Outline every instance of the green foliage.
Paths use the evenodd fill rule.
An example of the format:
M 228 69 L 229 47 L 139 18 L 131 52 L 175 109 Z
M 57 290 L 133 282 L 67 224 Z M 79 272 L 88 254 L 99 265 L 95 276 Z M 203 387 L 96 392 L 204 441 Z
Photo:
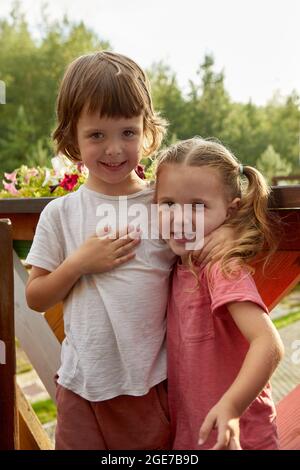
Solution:
M 6 104 L 0 106 L 0 178 L 5 170 L 9 172 L 22 164 L 36 165 L 41 164 L 49 164 L 54 152 L 51 141 L 51 136 L 55 123 L 55 104 L 58 87 L 67 64 L 78 56 L 91 51 L 110 47 L 107 41 L 101 41 L 94 32 L 89 29 L 82 23 L 71 23 L 66 16 L 61 22 L 56 21 L 50 22 L 45 13 L 42 18 L 40 28 L 42 35 L 39 40 L 35 40 L 17 2 L 12 11 L 9 19 L 0 19 L 0 79 L 6 83 Z
M 170 122 L 168 137 L 165 143 L 169 144 L 178 139 L 186 139 L 198 134 L 204 137 L 216 137 L 226 144 L 238 157 L 245 164 L 256 166 L 257 161 L 268 146 L 272 145 L 275 152 L 279 153 L 284 164 L 283 171 L 290 171 L 290 166 L 299 173 L 299 137 L 300 105 L 299 96 L 293 91 L 290 96 L 283 98 L 276 96 L 265 107 L 257 106 L 250 102 L 245 104 L 232 102 L 225 88 L 224 81 L 224 72 L 215 72 L 214 67 L 214 60 L 212 56 L 206 56 L 198 71 L 199 81 L 196 83 L 190 80 L 189 91 L 185 97 L 178 86 L 175 75 L 166 64 L 159 62 L 148 73 L 151 79 L 153 94 L 154 104 Z
M 272 179 L 274 176 L 287 175 L 291 174 L 292 167 L 291 163 L 287 162 L 285 159 L 281 158 L 280 154 L 275 151 L 272 145 L 269 145 L 259 158 L 257 162 L 257 167 L 264 175 L 268 180 L 271 185 Z
M 296 312 L 291 313 L 277 319 L 274 319 L 273 322 L 276 328 L 279 329 L 287 326 L 300 320 L 300 311 L 296 311 Z
M 46 399 L 48 400 L 39 401 L 32 404 L 32 407 L 36 414 L 42 424 L 44 424 L 55 420 L 57 416 L 57 409 L 55 403 L 50 399 Z
M 110 47 L 109 43 L 100 39 L 96 34 L 82 23 L 70 22 L 66 16 L 60 21 L 49 21 L 46 8 L 41 19 L 39 27 L 41 34 L 39 39 L 35 39 L 17 2 L 8 19 L 0 19 L 0 79 L 6 83 L 6 105 L 0 105 L 0 182 L 4 171 L 10 172 L 21 165 L 47 167 L 54 154 L 51 139 L 51 134 L 55 125 L 55 102 L 60 81 L 67 64 L 81 54 Z M 199 67 L 197 81 L 190 81 L 188 90 L 185 95 L 177 83 L 176 75 L 166 63 L 156 62 L 148 71 L 152 87 L 154 105 L 169 122 L 169 130 L 164 145 L 196 135 L 218 138 L 231 148 L 244 164 L 259 165 L 268 173 L 269 178 L 278 171 L 294 171 L 299 174 L 299 138 L 300 104 L 299 97 L 296 92 L 291 92 L 290 96 L 282 97 L 277 94 L 264 107 L 255 105 L 250 102 L 246 104 L 232 102 L 225 87 L 225 71 L 216 71 L 213 57 L 207 54 Z M 151 175 L 150 160 L 146 164 L 146 173 Z M 262 156 L 268 146 L 272 146 L 273 150 Z
M 160 62 L 153 65 L 151 69 L 147 71 L 150 80 L 152 85 L 152 95 L 155 109 L 159 110 L 162 116 L 169 121 L 168 135 L 166 141 L 169 145 L 171 137 L 184 138 L 183 133 L 184 123 L 187 122 L 186 109 L 186 104 L 179 87 L 175 75 L 166 64 Z

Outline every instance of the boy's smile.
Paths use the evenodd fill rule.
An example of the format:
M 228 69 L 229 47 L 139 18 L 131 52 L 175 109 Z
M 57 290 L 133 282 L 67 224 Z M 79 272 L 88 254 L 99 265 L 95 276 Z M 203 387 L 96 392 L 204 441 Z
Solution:
M 110 195 L 117 195 L 128 194 L 138 191 L 143 188 L 143 184 L 134 171 L 142 155 L 142 149 L 144 136 L 143 121 L 143 115 L 130 118 L 117 118 L 99 117 L 99 113 L 89 114 L 84 109 L 77 123 L 77 138 L 80 154 L 83 162 L 89 171 L 87 186 L 95 191 Z

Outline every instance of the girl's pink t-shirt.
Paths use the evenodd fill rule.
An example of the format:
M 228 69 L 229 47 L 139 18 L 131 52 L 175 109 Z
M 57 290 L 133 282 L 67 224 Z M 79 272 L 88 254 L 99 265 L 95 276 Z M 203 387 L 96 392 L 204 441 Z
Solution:
M 222 396 L 233 382 L 241 367 L 249 347 L 249 344 L 237 327 L 226 307 L 229 302 L 251 301 L 269 313 L 258 292 L 252 277 L 246 270 L 241 270 L 235 279 L 227 279 L 222 273 L 219 266 L 216 262 L 208 274 L 208 268 L 197 268 L 199 284 L 195 289 L 196 279 L 189 267 L 178 264 L 174 269 L 168 307 L 168 369 L 170 413 L 174 442 L 173 449 L 209 449 L 216 443 L 217 431 L 213 431 L 205 444 L 199 448 L 197 443 L 200 427 L 206 415 Z M 271 388 L 268 384 L 243 415 L 240 421 L 240 441 L 243 449 L 278 449 L 275 406 L 271 394 Z

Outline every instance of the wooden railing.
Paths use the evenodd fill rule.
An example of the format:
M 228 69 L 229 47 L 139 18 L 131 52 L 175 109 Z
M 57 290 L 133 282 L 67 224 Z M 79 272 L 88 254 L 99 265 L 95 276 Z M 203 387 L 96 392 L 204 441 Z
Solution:
M 296 175 L 278 176 L 274 176 L 272 179 L 272 183 L 275 187 L 276 186 L 281 182 L 285 181 L 286 182 L 294 182 L 294 185 L 296 181 L 298 185 L 299 181 L 300 183 L 300 174 Z
M 32 311 L 26 304 L 25 293 L 25 286 L 28 274 L 16 253 L 12 251 L 12 241 L 21 240 L 32 240 L 40 214 L 51 198 L 41 198 L 39 199 L 0 199 L 0 219 L 4 219 L 0 225 L 0 345 L 6 352 L 6 360 L 4 364 L 0 363 L 0 448 L 10 449 L 15 448 L 51 448 L 51 444 L 46 438 L 21 390 L 15 388 L 15 359 L 14 336 L 15 334 L 45 386 L 51 397 L 55 400 L 55 388 L 53 378 L 60 362 L 60 345 L 64 336 L 61 303 L 42 315 Z M 300 186 L 279 186 L 273 188 L 270 210 L 276 211 L 282 220 L 283 234 L 279 248 L 264 272 L 261 262 L 256 263 L 255 282 L 267 306 L 271 309 L 300 281 Z

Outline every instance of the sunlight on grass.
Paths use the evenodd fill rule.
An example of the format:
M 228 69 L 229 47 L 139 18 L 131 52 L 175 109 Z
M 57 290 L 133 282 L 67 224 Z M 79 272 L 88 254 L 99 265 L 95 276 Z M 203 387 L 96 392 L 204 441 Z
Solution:
M 32 406 L 39 419 L 42 424 L 55 420 L 57 415 L 56 407 L 54 403 L 51 399 L 46 399 L 48 400 L 39 401 L 32 404 Z
M 273 320 L 273 322 L 277 329 L 279 329 L 289 325 L 299 320 L 300 320 L 300 309 L 299 311 L 291 313 L 282 317 Z

